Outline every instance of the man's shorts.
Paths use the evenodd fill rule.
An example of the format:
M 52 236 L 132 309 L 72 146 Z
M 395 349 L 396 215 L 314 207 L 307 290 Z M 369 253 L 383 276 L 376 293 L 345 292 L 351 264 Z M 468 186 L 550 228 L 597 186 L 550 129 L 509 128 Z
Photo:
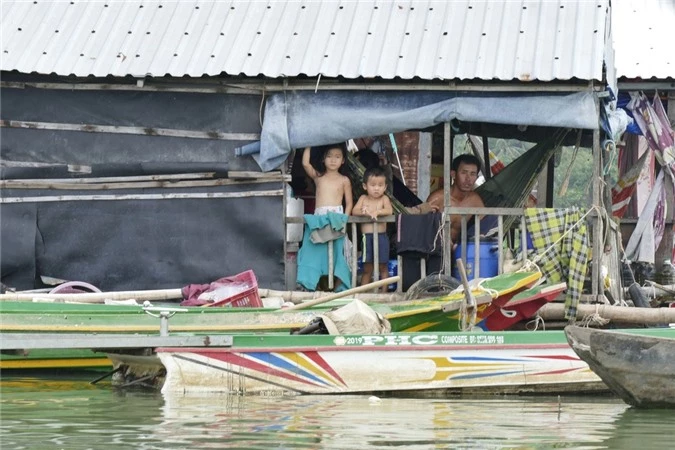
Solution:
M 378 264 L 384 264 L 388 263 L 390 250 L 390 244 L 388 236 L 384 233 L 378 233 Z M 363 235 L 364 240 L 363 253 L 365 256 L 363 260 L 366 263 L 373 263 L 373 234 L 369 233 Z

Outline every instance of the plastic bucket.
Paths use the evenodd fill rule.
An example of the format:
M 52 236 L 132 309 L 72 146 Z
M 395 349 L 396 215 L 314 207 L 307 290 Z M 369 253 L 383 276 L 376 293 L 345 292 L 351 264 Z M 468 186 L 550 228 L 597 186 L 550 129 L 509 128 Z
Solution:
M 489 278 L 498 275 L 498 252 L 499 248 L 496 242 L 492 241 L 481 241 L 479 254 L 480 268 L 479 278 Z M 467 280 L 475 279 L 474 269 L 475 264 L 475 242 L 467 242 L 467 249 L 466 260 L 464 265 L 466 270 Z M 454 255 L 455 259 L 461 259 L 462 251 L 462 247 L 460 243 L 456 248 Z M 460 276 L 455 264 L 452 271 L 452 276 L 460 281 Z

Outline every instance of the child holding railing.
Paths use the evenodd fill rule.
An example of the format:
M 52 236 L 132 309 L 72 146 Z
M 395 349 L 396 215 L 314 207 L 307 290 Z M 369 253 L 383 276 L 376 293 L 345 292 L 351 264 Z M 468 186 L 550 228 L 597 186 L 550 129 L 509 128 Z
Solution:
M 387 186 L 386 175 L 381 167 L 372 167 L 364 172 L 363 187 L 366 193 L 359 198 L 353 210 L 353 215 L 371 217 L 376 222 L 378 216 L 386 216 L 394 214 L 391 202 L 386 193 Z M 361 286 L 372 282 L 374 267 L 374 231 L 377 230 L 378 248 L 377 258 L 380 278 L 388 272 L 389 249 L 390 245 L 386 230 L 386 223 L 362 223 L 361 230 L 364 236 L 363 257 L 363 270 Z M 385 293 L 387 289 L 385 285 L 382 289 Z

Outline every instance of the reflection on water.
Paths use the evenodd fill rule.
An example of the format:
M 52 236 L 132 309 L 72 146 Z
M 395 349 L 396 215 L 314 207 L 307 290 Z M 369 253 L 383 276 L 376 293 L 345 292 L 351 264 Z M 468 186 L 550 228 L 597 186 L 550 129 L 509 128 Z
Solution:
M 507 448 L 530 449 L 556 448 L 619 449 L 652 448 L 671 448 L 671 434 L 675 426 L 675 411 L 643 411 L 629 408 L 617 399 L 605 397 L 587 399 L 575 397 L 563 397 L 560 402 L 554 397 L 428 400 L 384 398 L 376 402 L 364 396 L 242 397 L 221 395 L 213 396 L 183 396 L 134 391 L 119 391 L 106 384 L 92 386 L 86 381 L 45 380 L 33 378 L 3 378 L 1 382 L 0 413 L 0 448 L 5 449 L 61 448 L 67 449 L 120 447 L 146 449 L 188 448 L 311 449 L 362 449 L 395 448 L 418 449 L 466 448 L 495 449 Z

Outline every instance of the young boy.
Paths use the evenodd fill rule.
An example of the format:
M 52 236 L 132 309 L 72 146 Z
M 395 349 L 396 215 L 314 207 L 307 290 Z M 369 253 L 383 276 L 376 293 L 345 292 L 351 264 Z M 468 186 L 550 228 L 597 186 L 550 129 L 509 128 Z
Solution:
M 375 222 L 378 216 L 385 216 L 393 214 L 393 209 L 390 201 L 386 194 L 387 185 L 385 172 L 379 167 L 373 167 L 364 172 L 363 187 L 367 194 L 360 197 L 354 207 L 352 214 L 356 216 L 369 216 Z M 372 282 L 374 267 L 373 235 L 376 226 L 378 234 L 378 259 L 380 279 L 386 278 L 388 271 L 389 247 L 389 240 L 386 234 L 386 223 L 365 223 L 361 225 L 361 230 L 364 235 L 363 259 L 364 263 L 361 285 Z M 387 292 L 387 286 L 383 286 L 382 291 Z

